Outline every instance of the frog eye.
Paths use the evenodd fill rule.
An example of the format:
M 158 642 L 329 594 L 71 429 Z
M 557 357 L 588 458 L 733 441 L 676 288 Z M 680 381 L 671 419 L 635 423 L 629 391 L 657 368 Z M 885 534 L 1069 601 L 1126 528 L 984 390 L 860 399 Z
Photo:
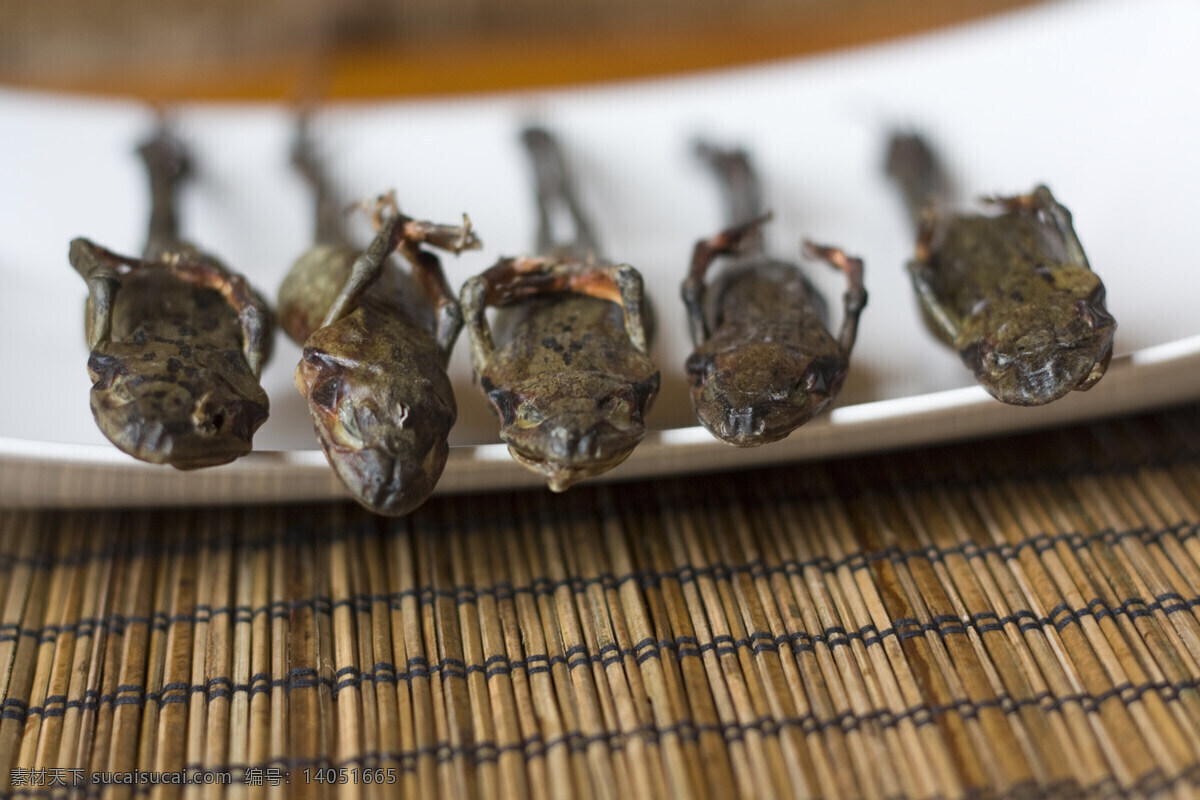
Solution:
M 527 428 L 531 428 L 536 427 L 544 421 L 544 415 L 540 409 L 528 400 L 521 403 L 518 407 L 515 422 L 518 427 Z
M 826 358 L 816 358 L 807 369 L 802 383 L 808 392 L 815 393 L 828 396 L 836 392 L 840 386 L 840 382 L 844 377 L 844 367 L 838 359 Z
M 124 363 L 118 357 L 102 353 L 92 352 L 88 358 L 87 368 L 93 380 L 93 389 L 108 389 L 118 375 L 123 375 L 126 371 Z
M 692 377 L 696 382 L 707 380 L 712 373 L 715 367 L 715 360 L 711 354 L 693 353 L 687 359 L 685 366 L 688 375 Z
M 327 410 L 331 411 L 336 407 L 341 387 L 341 380 L 335 376 L 318 383 L 311 391 L 309 395 L 309 401 Z
M 1101 284 L 1086 300 L 1078 300 L 1075 304 L 1075 312 L 1077 316 L 1081 317 L 1092 331 L 1112 326 L 1114 322 L 1113 318 L 1104 307 L 1104 288 Z
M 601 412 L 606 420 L 617 429 L 627 429 L 633 422 L 633 406 L 626 398 L 619 396 L 613 396 L 601 403 Z
M 515 420 L 517 404 L 515 392 L 493 385 L 485 375 L 480 380 L 481 386 L 496 412 L 505 426 L 513 424 Z

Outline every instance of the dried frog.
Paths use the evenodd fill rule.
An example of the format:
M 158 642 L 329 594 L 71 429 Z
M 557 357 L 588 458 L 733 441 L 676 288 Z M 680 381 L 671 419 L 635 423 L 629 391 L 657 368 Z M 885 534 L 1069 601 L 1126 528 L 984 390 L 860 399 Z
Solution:
M 894 135 L 889 148 L 888 172 L 899 182 L 919 232 L 915 255 L 907 266 L 927 324 L 936 335 L 955 349 L 979 382 L 995 398 L 1011 405 L 1034 406 L 1051 402 L 1074 390 L 1088 390 L 1103 376 L 1111 358 L 1116 323 L 1105 307 L 1105 286 L 1091 269 L 1072 224 L 1071 213 L 1041 184 L 1029 195 L 987 199 L 1002 212 L 992 216 L 945 213 L 945 181 L 927 144 L 915 135 Z
M 553 491 L 562 491 L 581 479 L 602 474 L 624 461 L 645 435 L 644 417 L 659 389 L 660 374 L 649 358 L 643 316 L 643 286 L 640 274 L 631 266 L 610 264 L 598 257 L 594 239 L 569 182 L 557 143 L 545 129 L 524 130 L 523 141 L 533 162 L 539 211 L 538 256 L 507 258 L 465 284 L 461 295 L 474 369 L 501 425 L 500 435 L 515 460 L 544 477 Z M 552 217 L 560 212 L 570 218 L 574 228 L 572 240 L 552 236 Z M 498 306 L 494 329 L 485 316 L 488 306 Z
M 269 401 L 258 380 L 271 349 L 273 322 L 269 307 L 241 276 L 231 272 L 213 257 L 178 239 L 174 191 L 190 170 L 183 147 L 164 127 L 139 150 L 149 172 L 152 204 L 147 244 L 142 259 L 119 255 L 80 237 L 70 243 L 69 262 L 88 283 L 89 295 L 85 312 L 92 413 L 101 431 L 120 450 L 140 460 L 186 470 L 227 463 L 251 451 L 253 434 L 268 417 Z
M 797 266 L 766 256 L 760 227 L 768 218 L 762 214 L 759 182 L 743 150 L 722 150 L 701 143 L 696 149 L 722 179 L 732 226 L 695 246 L 691 269 L 682 287 L 694 349 L 685 366 L 692 383 L 691 402 L 699 420 L 716 438 L 738 447 L 752 447 L 782 439 L 826 408 L 839 392 L 846 376 L 860 316 L 867 300 L 861 259 L 848 257 L 839 249 L 806 243 L 807 251 L 845 273 L 849 285 L 844 296 L 841 328 L 836 338 L 828 331 L 826 302 Z M 710 289 L 705 282 L 709 268 L 720 255 L 730 257 Z
M 343 231 L 341 213 L 302 133 L 294 152 L 294 161 L 313 186 L 317 200 L 316 244 L 299 259 L 281 285 L 278 303 L 282 328 L 304 349 L 295 373 L 296 387 L 307 400 L 318 440 L 332 468 L 358 502 L 378 514 L 405 515 L 427 500 L 444 470 L 449 450 L 447 438 L 457 416 L 457 406 L 446 368 L 463 321 L 458 302 L 446 281 L 438 258 L 420 245 L 426 244 L 455 252 L 480 246 L 465 217 L 461 228 L 414 220 L 400 213 L 390 193 L 376 200 L 374 214 L 377 235 L 364 253 L 348 245 Z M 411 276 L 389 260 L 397 250 L 412 268 Z

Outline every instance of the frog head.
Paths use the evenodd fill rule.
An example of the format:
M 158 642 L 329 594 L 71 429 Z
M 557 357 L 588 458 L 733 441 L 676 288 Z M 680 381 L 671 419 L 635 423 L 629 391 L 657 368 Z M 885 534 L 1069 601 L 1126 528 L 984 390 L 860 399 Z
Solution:
M 90 395 L 92 412 L 99 428 L 117 448 L 141 460 L 188 470 L 228 463 L 251 451 L 253 434 L 268 417 L 269 400 L 239 352 L 160 344 L 149 350 L 136 342 L 104 342 L 91 352 L 87 366 L 93 385 Z
M 428 498 L 444 470 L 449 450 L 447 437 L 456 419 L 456 406 L 450 382 L 443 369 L 429 369 L 425 375 L 412 370 L 388 368 L 378 361 L 337 357 L 316 347 L 308 346 L 294 376 L 298 390 L 307 397 L 316 433 L 331 467 L 358 501 L 377 514 L 396 516 L 411 512 Z
M 645 435 L 644 416 L 658 391 L 659 375 L 656 371 L 647 381 L 631 383 L 614 376 L 596 372 L 549 375 L 525 382 L 512 389 L 496 387 L 484 377 L 481 383 L 502 425 L 500 434 L 515 461 L 544 476 L 551 491 L 561 492 L 580 480 L 607 472 L 625 460 Z
M 978 315 L 981 329 L 972 342 L 959 349 L 963 362 L 974 371 L 977 380 L 993 396 L 1005 403 L 1024 406 L 1043 405 L 1064 396 L 1073 390 L 1088 390 L 1103 376 L 1111 359 L 1116 322 L 1106 309 L 1104 287 L 1096 278 L 1087 293 L 1060 291 L 1041 297 L 1036 304 L 1027 304 Z
M 803 355 L 777 342 L 756 342 L 716 352 L 699 350 L 688 359 L 686 368 L 692 381 L 691 398 L 693 407 L 701 424 L 720 440 L 739 447 L 751 447 L 780 440 L 824 409 L 841 388 L 849 364 L 844 357 Z

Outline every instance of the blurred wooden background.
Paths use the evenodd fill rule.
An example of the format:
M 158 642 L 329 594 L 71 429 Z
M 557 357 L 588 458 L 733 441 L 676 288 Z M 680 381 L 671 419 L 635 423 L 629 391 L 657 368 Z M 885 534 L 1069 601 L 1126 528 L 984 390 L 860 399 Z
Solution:
M 1035 0 L 729 0 L 414 0 L 401 3 L 376 0 L 213 0 L 198 3 L 179 0 L 8 0 L 0 4 L 0 83 L 31 88 L 127 95 L 153 100 L 200 99 L 286 99 L 314 95 L 348 98 L 442 94 L 580 83 L 717 68 L 852 46 L 958 23 L 1032 4 Z

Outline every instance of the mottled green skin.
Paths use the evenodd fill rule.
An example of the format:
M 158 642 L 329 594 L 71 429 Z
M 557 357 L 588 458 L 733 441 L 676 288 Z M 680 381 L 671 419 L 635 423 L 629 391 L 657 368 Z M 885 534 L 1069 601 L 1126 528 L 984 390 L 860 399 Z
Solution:
M 360 503 L 380 515 L 407 514 L 427 500 L 444 469 L 449 450 L 447 437 L 456 419 L 456 405 L 443 353 L 435 337 L 435 314 L 414 280 L 392 263 L 385 264 L 382 273 L 352 311 L 326 327 L 319 326 L 347 279 L 359 252 L 345 247 L 317 245 L 296 263 L 280 288 L 279 307 L 280 324 L 304 350 L 295 374 L 296 388 L 307 398 L 318 441 L 336 474 Z
M 700 422 L 716 437 L 735 446 L 750 447 L 780 440 L 826 408 L 840 389 L 849 368 L 849 355 L 827 329 L 827 304 L 797 266 L 756 255 L 733 262 L 721 272 L 706 294 L 706 316 L 710 335 L 694 349 L 685 366 L 692 381 L 691 400 Z
M 140 460 L 186 470 L 227 463 L 251 451 L 253 434 L 268 417 L 269 400 L 244 357 L 242 329 L 237 314 L 219 292 L 184 281 L 164 265 L 125 275 L 114 300 L 110 338 L 97 344 L 89 356 L 88 371 L 94 384 L 90 393 L 91 408 L 99 429 L 120 450 Z M 90 298 L 85 315 L 90 327 L 92 314 Z
M 552 491 L 562 491 L 579 480 L 604 473 L 624 461 L 645 435 L 644 417 L 659 389 L 660 374 L 649 358 L 632 344 L 619 303 L 570 292 L 528 299 L 497 311 L 493 330 L 497 347 L 480 372 L 480 382 L 501 422 L 500 436 L 516 460 L 545 477 Z
M 1042 405 L 1076 390 L 1087 390 L 1103 376 L 1111 355 L 1116 324 L 1105 308 L 1105 289 L 1099 277 L 1090 268 L 1070 225 L 1070 214 L 1041 186 L 1030 197 L 1016 199 L 1011 210 L 996 216 L 955 216 L 927 223 L 919 253 L 908 266 L 927 322 L 936 334 L 954 348 L 987 391 L 1005 403 L 1023 406 Z

